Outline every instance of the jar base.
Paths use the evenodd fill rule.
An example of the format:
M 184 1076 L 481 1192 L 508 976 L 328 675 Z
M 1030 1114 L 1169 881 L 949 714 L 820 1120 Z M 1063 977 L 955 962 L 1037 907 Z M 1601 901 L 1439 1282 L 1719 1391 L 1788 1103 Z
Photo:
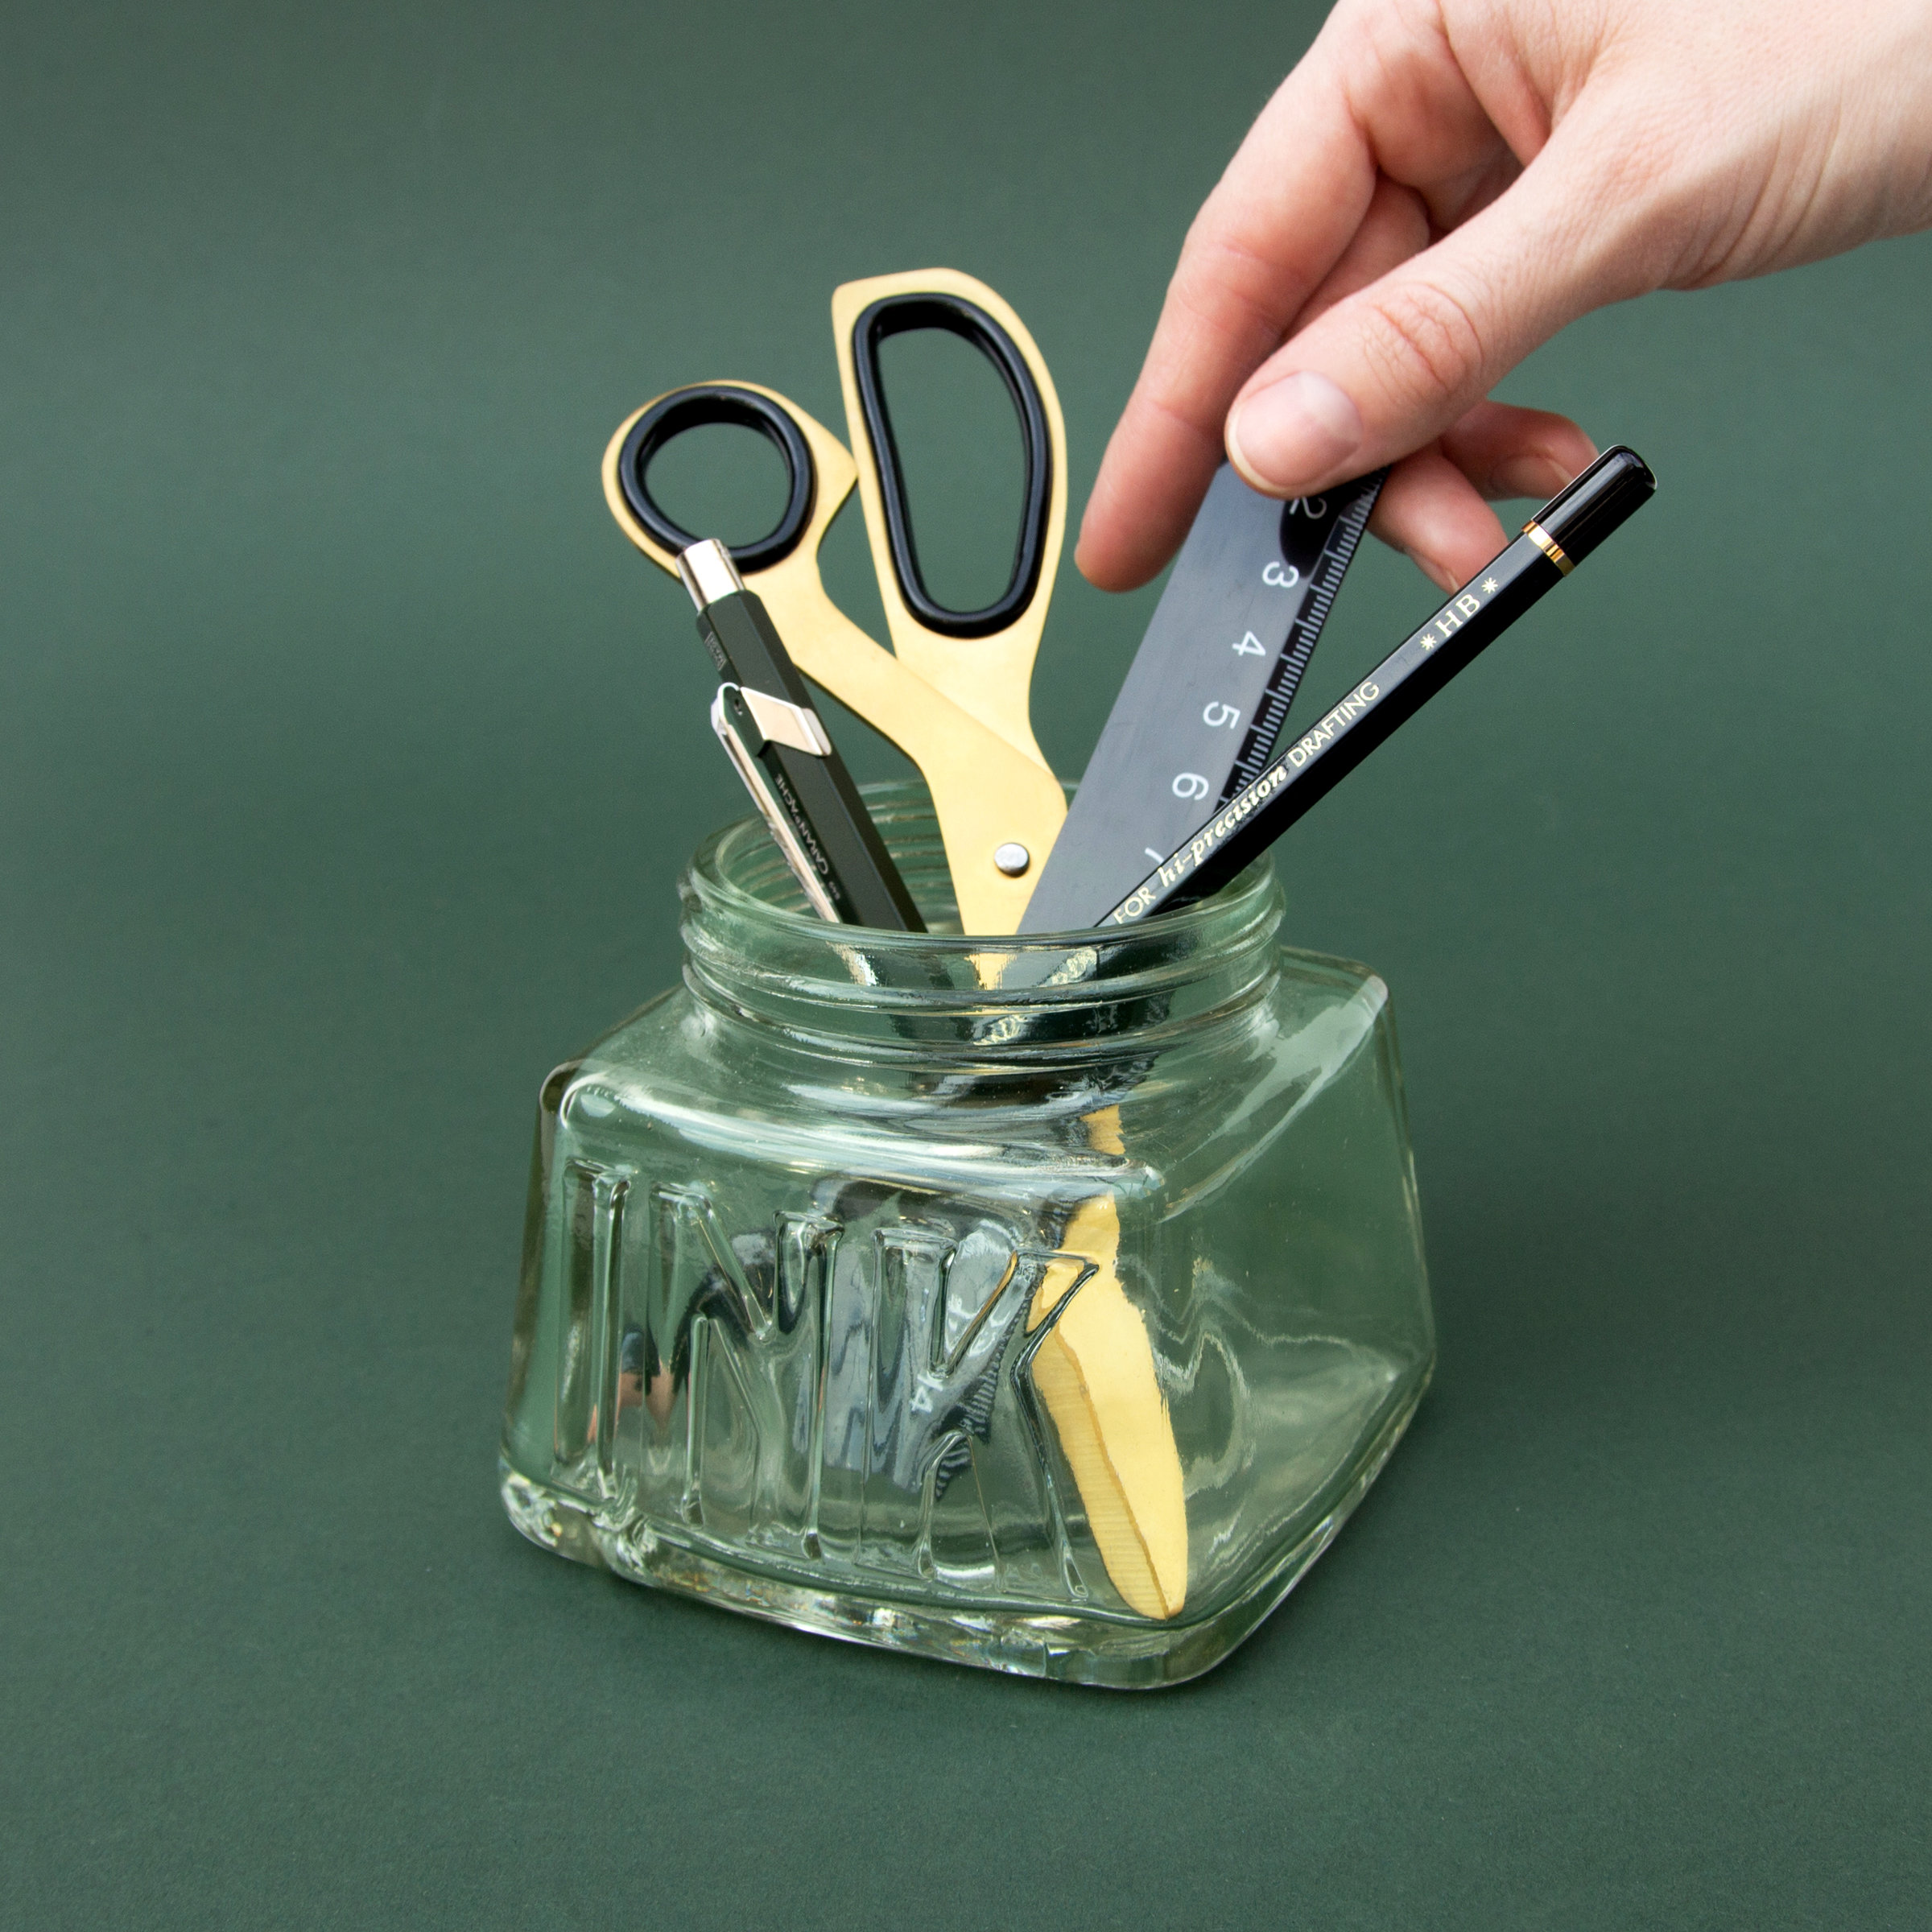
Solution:
M 1338 1476 L 1334 1499 L 1320 1519 L 1261 1566 L 1246 1589 L 1208 1617 L 1171 1622 L 972 1606 L 947 1610 L 929 1603 L 846 1588 L 820 1589 L 753 1572 L 675 1539 L 655 1524 L 642 1534 L 617 1525 L 588 1499 L 531 1479 L 499 1457 L 501 1496 L 512 1524 L 537 1546 L 625 1578 L 814 1634 L 1018 1675 L 1115 1689 L 1157 1689 L 1185 1682 L 1219 1664 L 1281 1604 L 1331 1542 L 1372 1484 L 1405 1432 L 1430 1377 L 1426 1368 Z

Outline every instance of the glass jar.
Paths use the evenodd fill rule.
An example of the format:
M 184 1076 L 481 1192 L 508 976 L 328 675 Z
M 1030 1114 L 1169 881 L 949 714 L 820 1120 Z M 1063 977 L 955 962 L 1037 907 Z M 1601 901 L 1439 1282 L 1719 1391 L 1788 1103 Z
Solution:
M 1178 1682 L 1215 1664 L 1281 1600 L 1333 1537 L 1399 1438 L 1431 1372 L 1433 1331 L 1394 1035 L 1385 987 L 1364 968 L 1279 946 L 1282 898 L 1265 861 L 1200 906 L 1118 930 L 993 941 L 832 926 L 811 916 L 762 826 L 747 819 L 708 840 L 683 882 L 684 979 L 548 1078 L 541 1093 L 502 1468 L 508 1513 L 533 1542 L 630 1578 L 822 1633 L 1013 1672 L 1124 1687 Z M 880 828 L 935 927 L 951 907 L 943 851 L 923 792 L 910 784 L 871 789 Z

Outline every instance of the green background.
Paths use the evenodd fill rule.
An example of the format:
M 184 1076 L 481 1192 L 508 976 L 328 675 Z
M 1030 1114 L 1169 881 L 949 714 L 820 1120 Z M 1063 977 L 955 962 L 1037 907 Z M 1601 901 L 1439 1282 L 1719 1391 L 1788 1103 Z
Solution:
M 1135 369 L 1187 221 L 1319 14 L 1293 6 L 92 6 L 21 1 L 0 35 L 0 1017 L 6 1074 L 0 1608 L 0 1917 L 13 1926 L 1909 1926 L 1927 1913 L 1932 1540 L 1926 1136 L 1932 241 L 1898 242 L 1761 285 L 1645 301 L 1576 326 L 1508 387 L 1642 450 L 1662 480 L 1657 502 L 1281 848 L 1295 942 L 1373 962 L 1400 1015 L 1443 1344 L 1439 1378 L 1409 1440 L 1330 1555 L 1253 1641 L 1194 1688 L 1141 1699 L 1046 1688 L 843 1648 L 645 1592 L 525 1546 L 502 1517 L 493 1479 L 534 1094 L 544 1071 L 675 975 L 674 877 L 699 836 L 742 803 L 703 721 L 709 679 L 679 594 L 616 535 L 596 475 L 610 428 L 655 390 L 720 374 L 759 379 L 840 420 L 826 301 L 841 279 L 943 262 L 985 278 L 1028 320 L 1065 399 L 1076 512 Z M 1059 768 L 1078 771 L 1153 603 L 1095 592 L 1065 570 L 1034 687 L 1038 734 Z M 1379 551 L 1359 564 L 1308 683 L 1327 699 L 1432 605 L 1411 568 Z M 865 613 L 869 571 L 855 514 L 833 547 L 837 593 Z M 964 465 L 928 493 L 936 526 L 978 487 Z M 842 725 L 862 774 L 894 762 Z

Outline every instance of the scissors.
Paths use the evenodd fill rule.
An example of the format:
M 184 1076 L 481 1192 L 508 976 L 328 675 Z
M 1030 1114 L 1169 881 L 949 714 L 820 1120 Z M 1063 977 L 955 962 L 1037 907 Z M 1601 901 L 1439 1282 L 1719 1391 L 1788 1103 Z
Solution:
M 807 412 L 775 390 L 737 381 L 689 385 L 654 398 L 620 426 L 605 453 L 604 486 L 612 514 L 634 545 L 667 573 L 696 537 L 674 523 L 650 495 L 650 462 L 678 435 L 714 423 L 735 423 L 763 434 L 785 463 L 787 501 L 776 526 L 763 538 L 729 549 L 745 585 L 759 594 L 799 670 L 895 743 L 919 769 L 931 795 L 964 931 L 997 935 L 1015 931 L 1066 813 L 1064 793 L 1034 740 L 1028 704 L 1031 675 L 1063 539 L 1066 504 L 1065 433 L 1059 404 L 1043 359 L 1017 315 L 989 287 L 954 270 L 931 270 L 856 281 L 835 291 L 832 308 L 852 452 Z M 1015 403 L 1025 455 L 1024 510 L 1010 580 L 1002 596 L 980 610 L 954 611 L 931 597 L 919 569 L 901 465 L 879 370 L 879 346 L 895 333 L 935 327 L 959 335 L 989 358 Z M 819 571 L 819 547 L 856 484 L 859 489 L 894 649 L 886 650 L 830 600 Z

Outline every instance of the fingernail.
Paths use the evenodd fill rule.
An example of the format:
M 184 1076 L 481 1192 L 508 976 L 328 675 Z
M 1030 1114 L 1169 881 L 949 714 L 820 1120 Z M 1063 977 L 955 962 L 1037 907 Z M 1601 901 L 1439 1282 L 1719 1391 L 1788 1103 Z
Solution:
M 1547 497 L 1566 486 L 1572 478 L 1567 469 L 1550 456 L 1527 455 L 1507 459 L 1496 464 L 1490 475 L 1488 494 L 1501 497 Z
M 1359 446 L 1364 431 L 1356 405 L 1337 384 L 1317 372 L 1303 370 L 1288 376 L 1249 396 L 1233 413 L 1227 431 L 1231 456 L 1247 479 L 1270 490 L 1291 493 L 1318 482 Z
M 1418 551 L 1410 548 L 1404 553 L 1438 588 L 1447 592 L 1457 588 L 1458 580 L 1447 568 Z

